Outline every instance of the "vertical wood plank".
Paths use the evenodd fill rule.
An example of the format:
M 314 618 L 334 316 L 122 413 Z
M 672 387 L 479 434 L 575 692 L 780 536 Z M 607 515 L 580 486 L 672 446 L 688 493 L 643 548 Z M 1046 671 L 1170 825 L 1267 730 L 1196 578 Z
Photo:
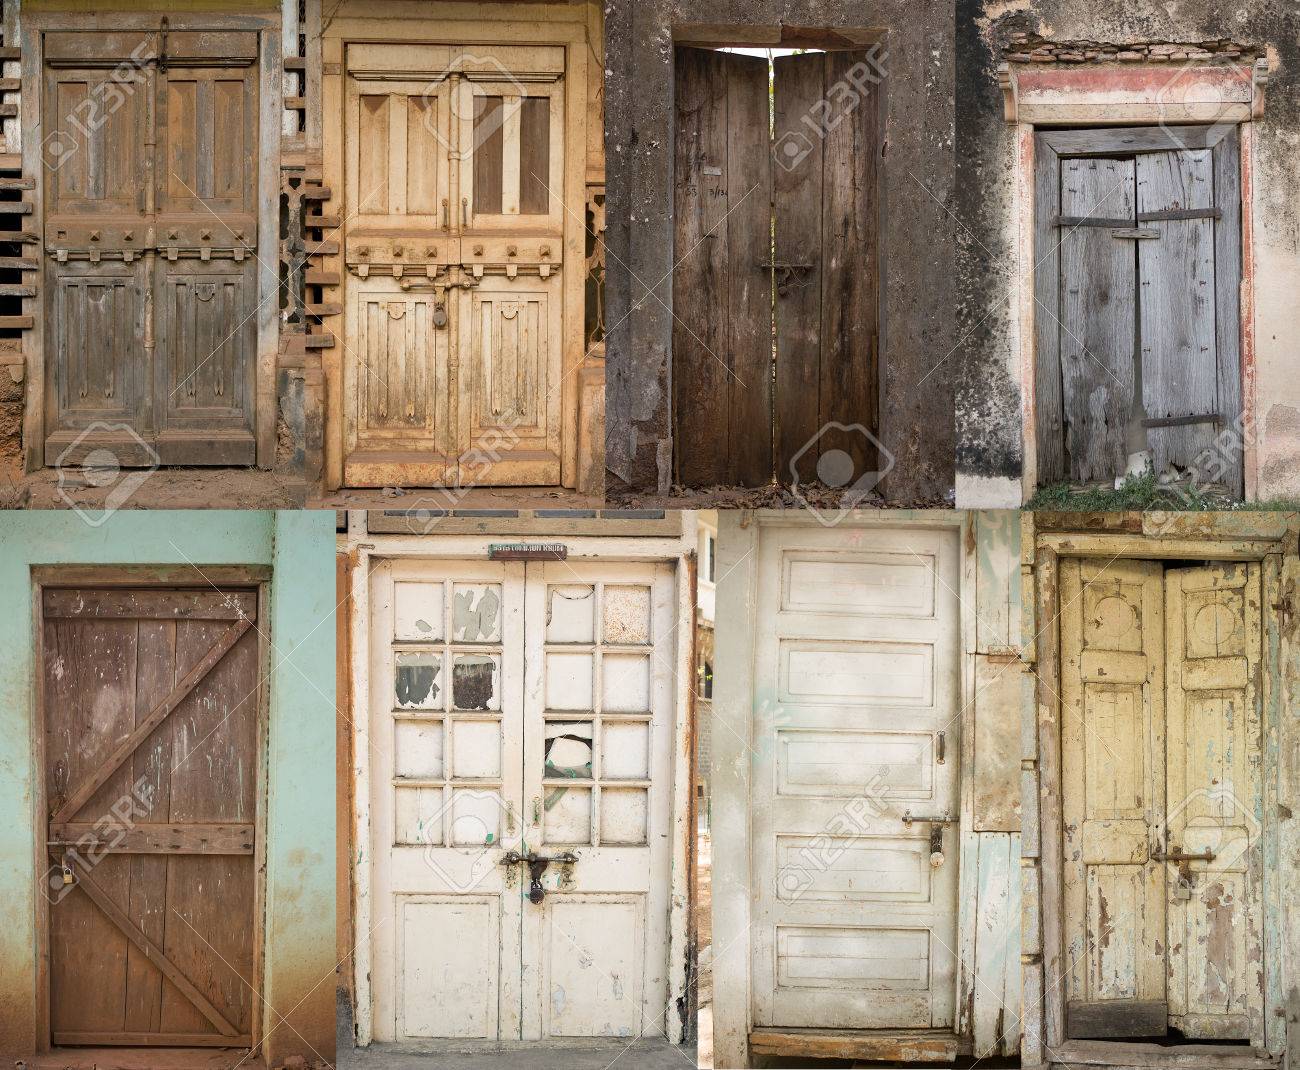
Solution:
M 1033 322 L 1035 343 L 1034 379 L 1035 430 L 1038 484 L 1047 484 L 1066 478 L 1065 424 L 1060 346 L 1060 231 L 1052 222 L 1060 213 L 1060 158 L 1042 133 L 1035 136 L 1034 205 L 1034 246 L 1033 250 L 1035 301 Z
M 1201 218 L 1146 221 L 1141 225 L 1160 232 L 1160 238 L 1136 243 L 1140 286 L 1140 316 L 1143 408 L 1148 418 L 1219 414 L 1216 327 L 1214 220 Z M 1139 155 L 1136 162 L 1138 212 L 1212 207 L 1215 200 L 1210 150 L 1198 149 Z M 1182 471 L 1191 468 L 1201 452 L 1212 446 L 1219 427 L 1213 422 L 1206 422 L 1147 430 L 1156 473 L 1165 473 L 1171 465 Z
M 772 300 L 770 273 L 758 267 L 771 257 L 772 164 L 769 139 L 769 71 L 766 59 L 722 53 L 727 76 L 727 145 L 728 266 L 726 296 L 728 311 L 727 350 L 734 375 L 730 393 L 732 482 L 744 486 L 764 486 L 772 479 Z
M 853 69 L 868 64 L 866 51 L 826 52 L 825 92 L 828 100 L 841 99 L 850 88 L 862 98 L 847 116 L 826 134 L 821 237 L 821 346 L 818 426 L 839 422 L 850 430 L 831 429 L 817 442 L 821 455 L 839 449 L 851 459 L 851 467 L 838 475 L 854 480 L 879 468 L 881 460 L 875 442 L 852 427 L 859 424 L 874 434 L 879 428 L 878 312 L 879 308 L 878 254 L 880 109 L 878 82 L 863 80 Z M 826 475 L 835 480 L 833 465 Z
M 821 425 L 820 415 L 823 332 L 822 290 L 824 261 L 827 253 L 823 246 L 823 184 L 827 178 L 824 167 L 827 144 L 814 119 L 824 107 L 827 55 L 821 52 L 777 57 L 774 61 L 773 198 L 776 262 L 811 265 L 785 276 L 778 273 L 775 306 L 776 367 L 775 404 L 776 476 L 779 483 L 791 483 L 796 455 L 800 483 L 816 479 L 821 443 L 813 441 Z
M 1018 949 L 1018 929 L 1019 925 L 1018 896 L 1013 893 L 1013 877 L 1019 877 L 1013 870 L 1009 835 L 994 833 L 978 835 L 979 871 L 977 895 L 978 905 L 975 938 L 975 972 L 977 980 L 974 993 L 973 1036 L 975 1056 L 979 1058 L 999 1054 L 1009 1008 L 1004 985 L 1008 956 Z
M 674 457 L 676 481 L 691 488 L 727 483 L 730 475 L 728 452 L 731 435 L 730 393 L 733 387 L 728 340 L 727 274 L 729 259 L 729 230 L 726 217 L 728 160 L 726 94 L 727 70 L 720 53 L 680 47 L 676 52 L 674 177 L 673 370 Z
M 1083 482 L 1112 480 L 1126 470 L 1128 450 L 1127 433 L 1133 413 L 1135 362 L 1135 243 L 1117 240 L 1105 226 L 1060 227 L 1061 312 L 1059 325 L 1065 441 L 1069 478 Z M 1073 158 L 1060 162 L 1061 216 L 1133 220 L 1135 212 L 1133 159 Z
M 1064 1040 L 1063 947 L 1061 888 L 1063 879 L 1061 785 L 1060 636 L 1058 626 L 1059 557 L 1054 550 L 1042 549 L 1036 555 L 1037 586 L 1035 592 L 1036 619 L 1040 622 L 1037 637 L 1038 662 L 1036 710 L 1040 780 L 1040 821 L 1043 832 L 1041 858 L 1043 941 L 1042 975 L 1053 979 L 1043 998 L 1043 1033 L 1037 1041 L 1055 1048 Z

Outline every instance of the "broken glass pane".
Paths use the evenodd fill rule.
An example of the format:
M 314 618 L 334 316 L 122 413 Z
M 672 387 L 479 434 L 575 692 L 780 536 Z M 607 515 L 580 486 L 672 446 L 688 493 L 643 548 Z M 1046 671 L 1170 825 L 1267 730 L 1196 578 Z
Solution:
M 395 701 L 398 708 L 441 709 L 441 688 L 439 682 L 442 665 L 441 654 L 434 652 L 398 652 L 395 656 Z
M 589 780 L 592 776 L 593 728 L 591 722 L 547 722 L 545 731 L 544 776 L 549 777 L 562 777 Z
M 483 710 L 499 708 L 497 657 L 485 654 L 456 655 L 453 662 L 453 688 L 452 699 L 454 708 L 461 710 Z
M 452 637 L 454 642 L 497 642 L 500 636 L 501 594 L 499 584 L 472 585 L 456 584 L 453 591 L 452 622 Z
M 594 641 L 594 588 L 589 585 L 550 585 L 547 589 L 547 613 L 546 642 L 551 643 L 589 643 Z
M 551 844 L 586 844 L 590 842 L 591 811 L 591 790 L 587 788 L 564 786 L 545 788 L 544 842 Z
M 443 587 L 442 583 L 398 582 L 394 584 L 394 634 L 397 640 L 435 642 L 442 640 L 443 618 Z

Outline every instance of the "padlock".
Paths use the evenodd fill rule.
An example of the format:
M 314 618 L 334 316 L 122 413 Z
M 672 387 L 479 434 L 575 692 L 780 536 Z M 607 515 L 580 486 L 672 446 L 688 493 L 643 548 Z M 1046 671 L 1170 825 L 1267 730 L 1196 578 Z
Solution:
M 945 857 L 942 851 L 935 851 L 930 854 L 930 864 L 932 868 L 940 868 L 944 863 Z
M 71 868 L 65 860 L 61 865 L 62 875 L 62 881 L 65 886 L 71 886 L 74 882 L 74 876 Z
M 446 306 L 442 304 L 435 304 L 432 315 L 434 328 L 445 328 L 448 322 L 448 316 Z

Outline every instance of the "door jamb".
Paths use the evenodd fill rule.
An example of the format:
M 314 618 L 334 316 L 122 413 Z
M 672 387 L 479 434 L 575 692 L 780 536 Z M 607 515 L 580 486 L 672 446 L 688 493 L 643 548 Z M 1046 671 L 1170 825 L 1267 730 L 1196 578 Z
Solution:
M 275 463 L 277 407 L 276 378 L 279 338 L 279 209 L 281 118 L 283 111 L 283 81 L 281 69 L 281 18 L 278 10 L 271 14 L 226 15 L 205 13 L 168 12 L 169 30 L 246 30 L 258 33 L 258 133 L 259 173 L 256 214 L 258 223 L 257 280 L 253 296 L 257 313 L 252 403 L 254 410 L 255 468 L 270 469 Z M 44 103 L 44 37 L 46 31 L 156 30 L 161 13 L 119 12 L 81 13 L 22 11 L 20 37 L 23 93 L 21 102 L 23 130 L 39 130 Z M 47 359 L 44 322 L 51 295 L 42 291 L 36 297 L 23 299 L 24 313 L 33 315 L 33 327 L 25 333 L 26 382 L 23 430 L 25 470 L 30 473 L 49 467 L 44 462 Z M 33 228 L 38 233 L 38 259 L 44 260 L 44 188 L 43 145 L 36 137 L 22 138 L 22 173 L 36 178 L 30 194 Z
M 1290 602 L 1284 594 L 1297 581 L 1296 538 L 1294 531 L 1275 539 L 1240 539 L 1228 534 L 1201 539 L 1124 534 L 1037 534 L 1029 549 L 1027 565 L 1035 577 L 1029 634 L 1036 638 L 1035 688 L 1024 709 L 1026 727 L 1031 725 L 1038 756 L 1037 807 L 1039 817 L 1040 913 L 1037 919 L 1026 911 L 1025 926 L 1038 925 L 1040 932 L 1027 934 L 1025 944 L 1042 948 L 1042 1028 L 1038 1035 L 1045 1061 L 1065 1044 L 1065 994 L 1062 983 L 1065 942 L 1063 900 L 1063 823 L 1060 684 L 1059 569 L 1061 558 L 1095 557 L 1166 561 L 1254 562 L 1261 564 L 1263 645 L 1262 738 L 1264 810 L 1261 837 L 1263 864 L 1262 940 L 1264 955 L 1264 1025 L 1267 1050 L 1276 1056 L 1286 1047 L 1282 961 L 1287 952 L 1283 922 L 1286 904 L 1277 874 L 1282 831 L 1278 819 L 1283 765 L 1280 712 L 1289 690 L 1281 668 L 1284 658 L 1296 656 L 1290 628 L 1280 622 L 1278 607 Z M 1026 1040 L 1035 1031 L 1032 1021 L 1025 1026 Z
M 356 848 L 371 843 L 371 779 L 369 753 L 371 622 L 370 589 L 374 570 L 386 563 L 408 559 L 435 561 L 485 561 L 494 538 L 475 536 L 363 536 L 339 545 L 349 553 L 351 588 L 344 596 L 350 629 L 350 705 L 353 760 L 352 928 L 358 939 L 353 950 L 354 1043 L 367 1048 L 373 1040 L 372 954 L 369 934 L 374 926 L 371 871 L 377 853 Z M 674 681 L 671 881 L 666 903 L 669 910 L 668 985 L 663 1015 L 666 1037 L 671 1044 L 680 1044 L 685 1027 L 678 1010 L 687 997 L 689 921 L 685 904 L 695 901 L 690 883 L 691 723 L 688 714 L 693 678 L 694 628 L 678 626 L 673 641 Z M 695 586 L 692 578 L 695 553 L 695 526 L 686 522 L 680 537 L 670 539 L 633 536 L 580 536 L 561 539 L 574 559 L 608 562 L 629 561 L 661 564 L 673 570 L 677 622 L 694 620 Z
M 801 527 L 821 530 L 821 522 L 811 514 L 777 510 L 741 511 L 720 511 L 717 575 L 732 578 L 717 587 L 715 619 L 734 622 L 715 637 L 713 720 L 728 731 L 713 733 L 713 797 L 733 799 L 740 805 L 713 807 L 713 947 L 743 952 L 745 959 L 732 972 L 738 983 L 717 988 L 714 994 L 714 1064 L 744 1068 L 751 1065 L 750 1035 L 753 1030 L 750 943 L 752 875 L 750 866 L 752 721 L 756 695 L 752 667 L 758 628 L 754 612 L 758 587 L 757 552 L 761 527 Z M 850 514 L 845 526 L 867 531 L 903 529 L 948 530 L 958 534 L 959 618 L 958 672 L 962 730 L 961 766 L 959 774 L 959 890 L 967 887 L 978 852 L 972 849 L 974 771 L 968 756 L 975 737 L 975 669 L 978 619 L 975 601 L 977 570 L 975 550 L 977 511 L 895 510 L 886 515 Z M 974 1022 L 962 1014 L 962 978 L 975 970 L 961 933 L 972 932 L 976 903 L 959 897 L 957 917 L 956 1008 L 951 1034 L 959 1039 L 974 1033 Z
M 256 759 L 253 936 L 253 986 L 258 998 L 253 1000 L 251 1029 L 252 1051 L 257 1052 L 263 1040 L 262 995 L 264 978 L 265 897 L 269 739 L 270 593 L 271 569 L 266 566 L 57 566 L 31 566 L 33 638 L 33 714 L 30 720 L 35 792 L 34 871 L 38 876 L 48 869 L 46 841 L 49 811 L 46 790 L 45 716 L 43 659 L 44 641 L 43 594 L 46 587 L 87 586 L 111 587 L 242 586 L 254 588 L 258 599 L 258 683 Z M 35 901 L 36 1054 L 53 1051 L 50 1006 L 49 898 L 36 894 Z

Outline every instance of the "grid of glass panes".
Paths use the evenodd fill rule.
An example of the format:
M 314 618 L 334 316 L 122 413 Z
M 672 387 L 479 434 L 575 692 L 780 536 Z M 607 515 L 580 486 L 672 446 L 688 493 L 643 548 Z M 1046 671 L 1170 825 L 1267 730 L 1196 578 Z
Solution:
M 647 843 L 653 679 L 652 596 L 649 584 L 600 583 L 547 585 L 544 684 L 545 693 L 542 814 L 544 842 L 549 845 L 643 845 Z
M 394 841 L 396 845 L 471 846 L 500 843 L 503 833 L 501 673 L 502 669 L 502 588 L 500 583 L 397 580 L 393 589 L 393 677 Z

